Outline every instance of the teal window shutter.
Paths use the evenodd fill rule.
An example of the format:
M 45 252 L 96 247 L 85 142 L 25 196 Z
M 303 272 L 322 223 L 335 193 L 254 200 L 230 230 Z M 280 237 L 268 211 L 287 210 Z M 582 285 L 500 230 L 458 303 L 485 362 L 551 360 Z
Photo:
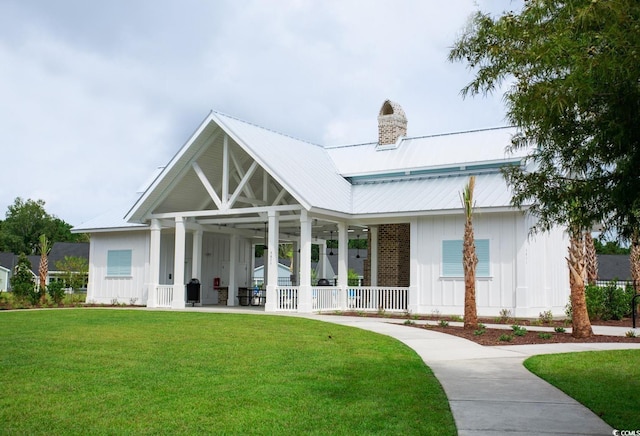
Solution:
M 477 239 L 473 242 L 475 242 L 476 254 L 478 259 L 478 263 L 476 269 L 476 277 L 490 277 L 490 245 L 488 239 Z
M 442 275 L 446 277 L 462 277 L 464 274 L 462 264 L 462 249 L 463 245 L 462 240 L 442 240 Z
M 132 258 L 132 250 L 109 250 L 107 253 L 107 276 L 131 276 Z
M 463 244 L 463 240 L 442 240 L 442 277 L 464 277 L 464 273 L 462 261 Z M 478 258 L 478 263 L 476 269 L 476 277 L 490 277 L 490 239 L 477 239 L 474 241 L 476 249 L 476 255 Z

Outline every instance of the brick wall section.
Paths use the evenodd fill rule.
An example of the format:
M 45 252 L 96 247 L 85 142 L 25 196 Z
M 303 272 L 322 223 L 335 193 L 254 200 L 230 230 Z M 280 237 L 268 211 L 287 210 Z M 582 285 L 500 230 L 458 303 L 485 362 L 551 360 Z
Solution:
M 378 286 L 397 286 L 408 287 L 410 283 L 410 224 L 385 224 L 378 227 Z M 364 286 L 370 286 L 371 282 L 371 275 L 369 259 L 372 257 L 369 249 L 368 256 L 364 263 Z M 369 248 L 371 244 L 369 240 Z

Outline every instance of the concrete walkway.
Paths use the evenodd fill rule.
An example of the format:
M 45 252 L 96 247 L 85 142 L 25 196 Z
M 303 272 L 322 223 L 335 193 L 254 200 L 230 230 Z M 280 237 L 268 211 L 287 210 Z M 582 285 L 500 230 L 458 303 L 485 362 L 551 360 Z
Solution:
M 559 390 L 526 370 L 522 364 L 526 358 L 533 355 L 568 352 L 635 348 L 640 350 L 640 344 L 614 343 L 558 344 L 506 346 L 482 346 L 462 338 L 424 329 L 410 328 L 391 319 L 335 316 L 331 315 L 309 315 L 308 318 L 359 328 L 394 337 L 415 350 L 432 370 L 442 385 L 449 400 L 454 419 L 460 436 L 495 435 L 612 435 L 612 428 L 588 409 Z M 623 335 L 630 328 L 607 328 L 607 335 Z

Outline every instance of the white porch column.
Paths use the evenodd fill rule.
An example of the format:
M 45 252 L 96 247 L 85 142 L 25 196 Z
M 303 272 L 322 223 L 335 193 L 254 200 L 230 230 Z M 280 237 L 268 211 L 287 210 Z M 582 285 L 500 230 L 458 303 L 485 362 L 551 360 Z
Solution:
M 301 261 L 301 241 L 292 241 L 292 252 L 293 256 L 292 261 L 292 267 L 290 270 L 293 277 L 292 284 L 294 286 L 299 286 L 301 283 L 300 277 Z
M 300 255 L 298 256 L 300 260 L 300 276 L 298 286 L 298 312 L 309 313 L 313 311 L 313 299 L 311 281 L 311 244 L 312 222 L 308 217 L 306 210 L 302 210 L 300 218 Z
M 172 308 L 178 309 L 185 307 L 185 285 L 184 281 L 185 269 L 185 246 L 186 238 L 185 221 L 184 217 L 175 217 L 175 242 L 174 265 L 174 278 L 173 293 Z
M 266 268 L 266 275 L 265 280 L 266 284 L 266 298 L 265 311 L 272 312 L 277 310 L 278 263 L 279 223 L 278 219 L 280 214 L 276 211 L 268 211 L 268 243 L 267 256 L 265 264 Z
M 348 229 L 346 223 L 340 222 L 338 225 L 338 280 L 337 285 L 341 288 L 340 297 L 340 304 L 343 310 L 347 308 L 347 297 L 348 275 Z
M 198 297 L 199 301 L 200 302 L 195 305 L 202 306 L 202 302 L 203 288 L 204 284 L 202 282 L 202 250 L 203 230 L 197 230 L 192 233 L 192 254 L 191 277 L 188 279 L 194 278 L 198 279 L 201 283 L 200 288 L 200 293 Z
M 319 249 L 319 255 L 318 268 L 317 279 L 324 278 L 330 279 L 327 276 L 327 245 L 325 240 L 321 240 L 323 241 L 318 241 Z
M 229 270 L 228 295 L 227 306 L 235 306 L 236 296 L 237 296 L 236 275 L 236 270 L 238 254 L 238 237 L 235 233 L 230 236 Z
M 419 312 L 420 302 L 421 300 L 419 292 L 420 286 L 420 280 L 418 256 L 418 217 L 414 217 L 410 219 L 410 274 L 408 303 L 408 311 L 414 314 Z
M 202 252 L 203 230 L 197 230 L 193 232 L 192 263 L 191 278 L 195 278 L 202 281 L 201 273 L 202 269 Z
M 160 246 L 161 236 L 161 226 L 158 219 L 152 219 L 150 229 L 149 261 L 149 281 L 147 286 L 148 290 L 147 306 L 152 308 L 157 306 L 156 296 L 156 289 L 159 283 Z
M 372 226 L 369 228 L 371 248 L 370 249 L 371 258 L 370 259 L 370 275 L 371 273 L 370 282 L 370 286 L 377 286 L 378 284 L 378 227 L 376 226 Z

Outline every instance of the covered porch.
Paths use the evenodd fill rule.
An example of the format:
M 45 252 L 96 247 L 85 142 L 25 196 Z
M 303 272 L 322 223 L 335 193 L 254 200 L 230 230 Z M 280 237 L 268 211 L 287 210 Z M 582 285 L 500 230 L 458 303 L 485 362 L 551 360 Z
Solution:
M 226 296 L 214 304 L 228 306 L 262 306 L 266 312 L 372 311 L 377 312 L 410 312 L 412 307 L 411 274 L 404 280 L 409 286 L 396 283 L 378 283 L 379 269 L 378 225 L 329 220 L 325 217 L 314 216 L 297 208 L 285 214 L 278 211 L 267 214 L 268 221 L 234 218 L 233 226 L 226 218 L 197 217 L 153 218 L 150 230 L 150 270 L 153 277 L 185 277 L 182 281 L 176 280 L 172 283 L 150 283 L 147 305 L 151 307 L 183 308 L 189 305 L 212 305 L 201 297 L 194 301 L 189 300 L 187 293 L 190 279 L 197 279 L 203 288 L 213 286 L 224 290 Z M 367 239 L 365 278 L 358 286 L 349 282 L 349 262 L 348 251 L 349 239 Z M 224 244 L 226 262 L 221 273 L 207 264 L 210 249 L 203 245 L 203 239 L 212 234 L 221 235 L 229 242 Z M 264 247 L 264 285 L 259 288 L 253 286 L 253 278 L 245 272 L 253 272 L 254 264 L 238 253 L 250 247 L 252 261 L 256 245 Z M 278 253 L 280 244 L 290 244 L 293 253 L 290 284 L 278 284 Z M 337 263 L 336 278 L 324 275 L 329 256 L 335 256 Z M 319 258 L 316 273 L 312 273 L 312 244 L 319 245 Z M 167 253 L 172 253 L 172 274 L 161 270 Z M 172 247 L 162 246 L 167 237 L 171 237 Z M 328 286 L 317 281 L 329 278 Z M 410 252 L 413 244 L 403 247 Z

